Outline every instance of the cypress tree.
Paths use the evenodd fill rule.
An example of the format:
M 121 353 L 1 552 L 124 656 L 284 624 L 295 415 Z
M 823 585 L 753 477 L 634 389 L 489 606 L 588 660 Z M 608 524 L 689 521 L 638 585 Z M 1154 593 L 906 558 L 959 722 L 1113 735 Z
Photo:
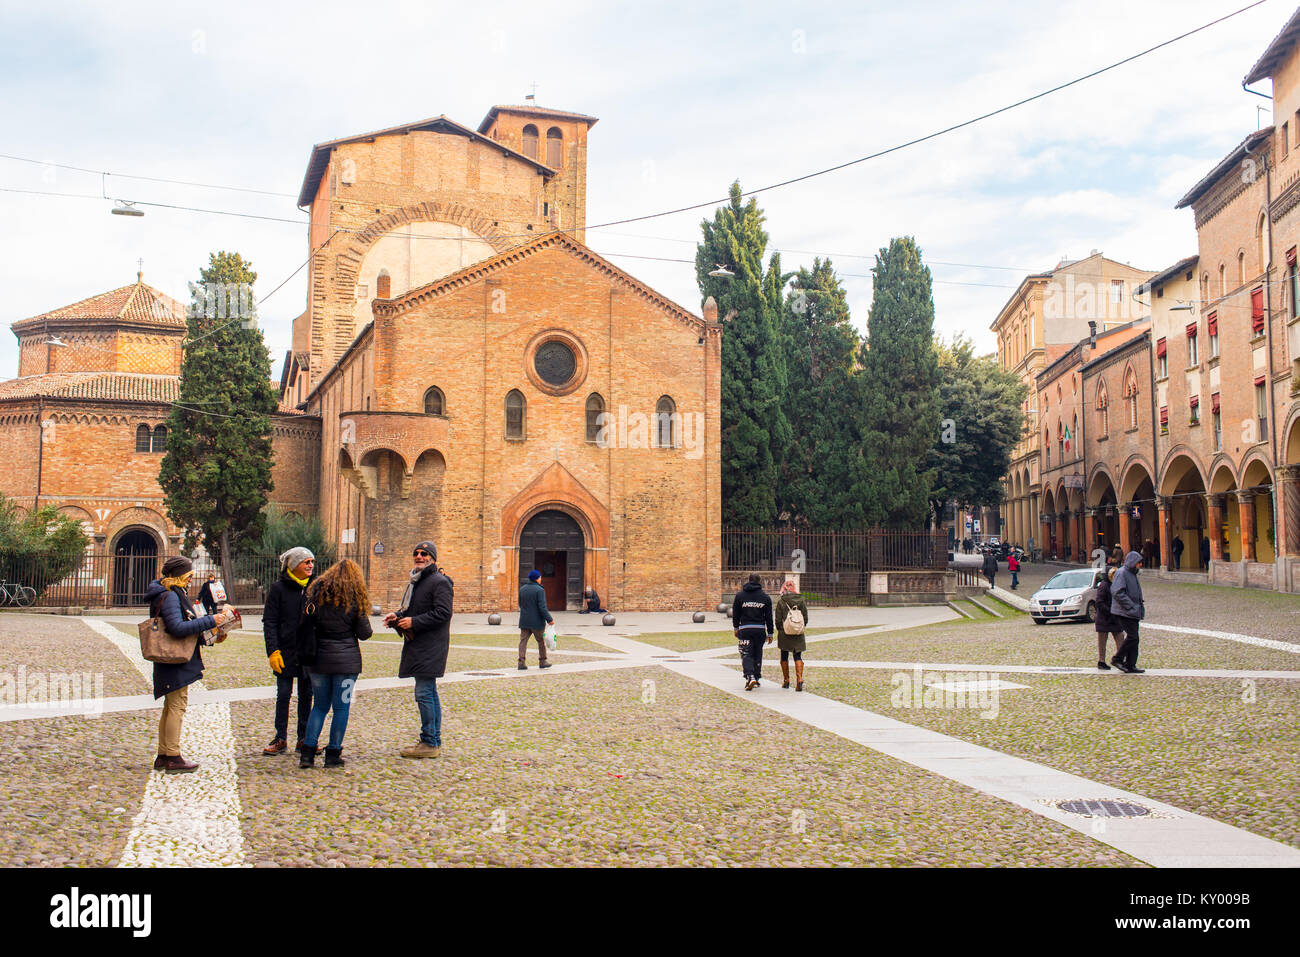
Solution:
M 912 237 L 892 238 L 888 247 L 879 251 L 874 269 L 874 293 L 868 321 L 868 338 L 860 352 L 862 403 L 863 454 L 856 485 L 862 491 L 868 522 L 898 528 L 921 528 L 926 520 L 933 477 L 926 460 L 938 434 L 940 420 L 938 363 L 933 345 L 934 310 L 930 271 L 923 264 L 920 251 Z
M 724 525 L 772 526 L 777 516 L 778 461 L 781 449 L 789 442 L 790 432 L 780 400 L 786 379 L 779 339 L 781 292 L 784 282 L 778 253 L 771 256 L 765 273 L 762 263 L 769 237 L 763 228 L 764 216 L 753 199 L 743 203 L 741 186 L 737 181 L 730 187 L 730 202 L 716 211 L 713 220 L 701 222 L 703 237 L 696 254 L 697 279 L 702 297 L 712 296 L 725 323 L 722 339 L 722 455 L 721 476 Z M 735 274 L 733 279 L 708 276 L 720 264 Z
M 186 530 L 185 549 L 191 552 L 199 542 L 220 562 L 228 589 L 234 585 L 232 553 L 241 538 L 260 536 L 263 510 L 272 487 L 271 413 L 277 406 L 277 396 L 270 380 L 270 356 L 256 322 L 253 287 L 257 275 L 238 253 L 216 252 L 200 275 L 200 283 L 191 285 L 192 298 L 187 314 L 187 339 L 181 371 L 179 398 L 169 415 L 166 451 L 158 475 L 172 521 Z

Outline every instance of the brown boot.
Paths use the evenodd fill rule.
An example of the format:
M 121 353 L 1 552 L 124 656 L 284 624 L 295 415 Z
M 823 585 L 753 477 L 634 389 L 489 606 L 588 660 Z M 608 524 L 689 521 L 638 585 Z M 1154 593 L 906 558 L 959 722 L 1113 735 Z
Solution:
M 783 676 L 783 681 L 782 688 L 787 690 L 790 686 L 789 662 L 783 659 L 780 664 Z
M 264 749 L 262 753 L 266 755 L 271 755 L 283 753 L 287 747 L 287 742 L 282 738 L 274 738 Z
M 153 765 L 153 770 L 165 770 L 167 760 L 167 756 L 160 754 L 158 754 Z
M 165 773 L 186 773 L 195 771 L 199 767 L 199 763 L 187 761 L 182 755 L 177 755 L 173 756 L 166 756 L 163 769 Z
M 795 662 L 796 672 L 796 691 L 800 692 L 804 690 L 804 663 L 801 659 Z

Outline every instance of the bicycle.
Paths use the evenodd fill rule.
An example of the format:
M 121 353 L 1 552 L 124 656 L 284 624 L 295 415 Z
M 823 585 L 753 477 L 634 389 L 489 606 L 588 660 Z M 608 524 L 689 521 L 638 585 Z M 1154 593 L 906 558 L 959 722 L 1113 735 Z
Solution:
M 18 582 L 10 582 L 0 581 L 0 605 L 13 605 L 21 607 L 31 606 L 36 601 L 37 595 L 36 590 L 29 586 L 25 586 Z

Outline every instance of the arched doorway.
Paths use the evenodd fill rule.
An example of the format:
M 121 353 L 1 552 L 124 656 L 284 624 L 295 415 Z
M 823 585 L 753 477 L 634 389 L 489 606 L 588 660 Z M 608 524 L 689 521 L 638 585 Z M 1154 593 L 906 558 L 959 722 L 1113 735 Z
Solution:
M 542 574 L 541 583 L 545 591 L 548 610 L 559 611 L 580 607 L 584 583 L 585 545 L 582 529 L 572 516 L 557 509 L 548 509 L 535 514 L 521 530 L 518 546 L 519 560 L 519 582 L 526 582 L 530 571 L 536 569 Z
M 113 580 L 111 602 L 114 606 L 138 605 L 145 603 L 145 592 L 157 573 L 158 544 L 153 534 L 141 528 L 129 528 L 118 537 L 113 549 Z

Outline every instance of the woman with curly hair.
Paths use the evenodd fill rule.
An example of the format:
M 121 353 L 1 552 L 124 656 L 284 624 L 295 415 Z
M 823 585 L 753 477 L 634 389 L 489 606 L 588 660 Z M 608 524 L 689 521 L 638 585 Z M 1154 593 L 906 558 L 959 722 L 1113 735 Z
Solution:
M 370 602 L 365 581 L 359 566 L 352 560 L 344 559 L 324 573 L 308 589 L 304 630 L 310 629 L 300 643 L 300 656 L 307 667 L 312 687 L 313 704 L 307 722 L 300 762 L 302 768 L 313 767 L 327 711 L 333 711 L 328 744 L 325 750 L 324 767 L 342 767 L 341 751 L 356 681 L 363 668 L 358 641 L 370 638 L 372 631 L 368 616 Z

